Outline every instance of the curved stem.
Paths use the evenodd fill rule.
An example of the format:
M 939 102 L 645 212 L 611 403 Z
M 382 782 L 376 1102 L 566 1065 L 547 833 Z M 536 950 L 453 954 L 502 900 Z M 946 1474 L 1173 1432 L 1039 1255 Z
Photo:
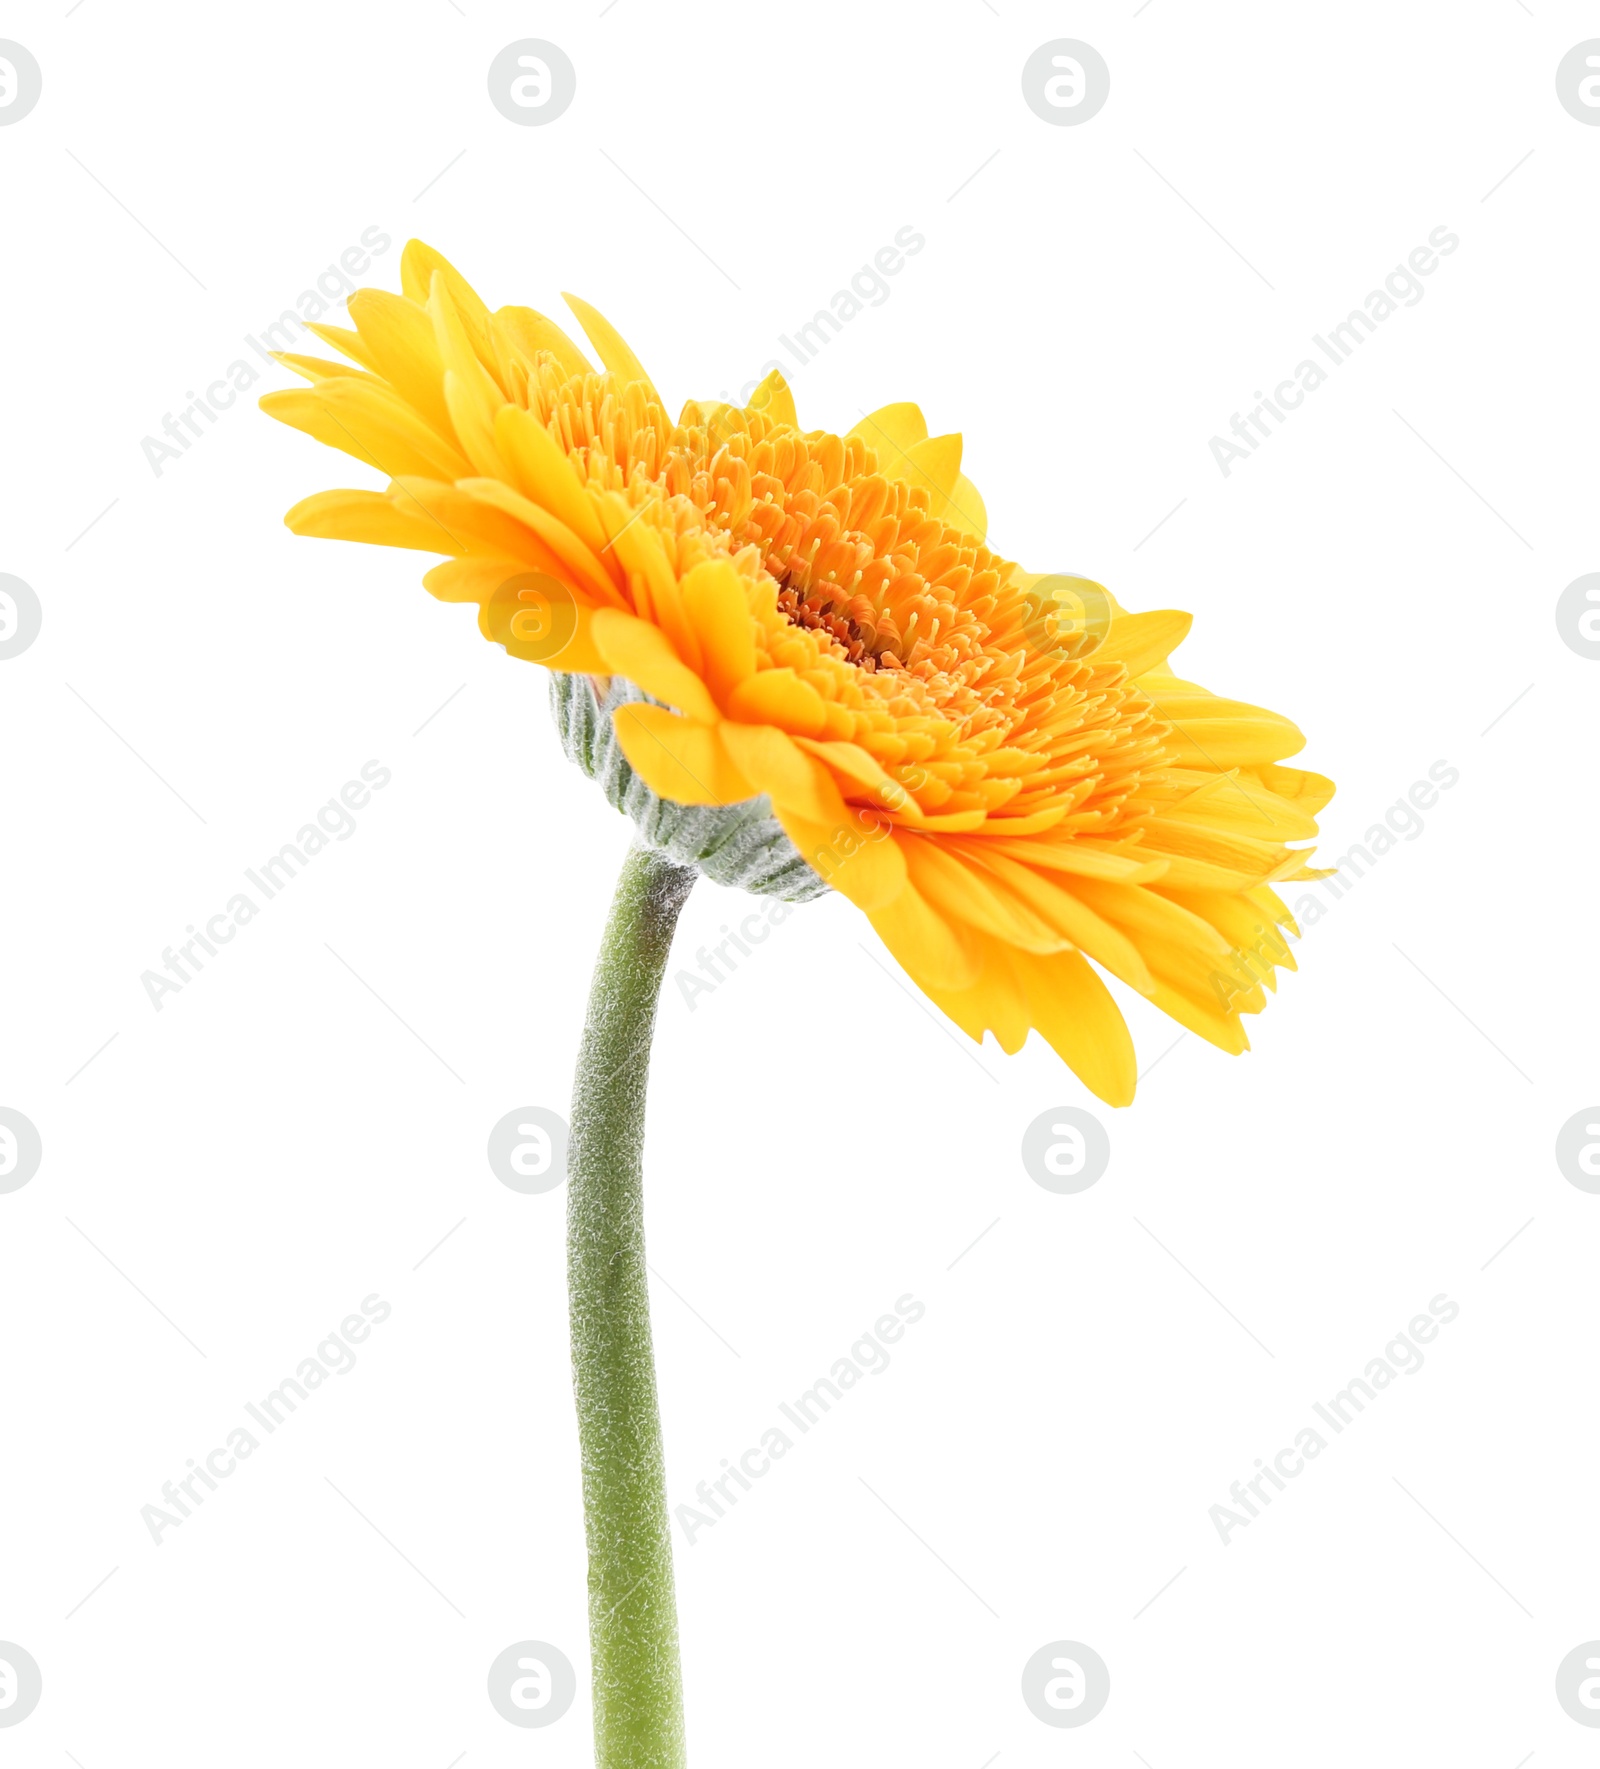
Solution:
M 568 1170 L 568 1268 L 572 1358 L 581 1450 L 588 1557 L 593 1699 L 597 1769 L 682 1769 L 685 1759 L 683 1707 L 665 1476 L 649 1315 L 642 1184 L 642 1156 L 649 1056 L 658 998 L 677 917 L 698 873 L 637 847 L 622 868 L 594 974 L 574 1087 Z

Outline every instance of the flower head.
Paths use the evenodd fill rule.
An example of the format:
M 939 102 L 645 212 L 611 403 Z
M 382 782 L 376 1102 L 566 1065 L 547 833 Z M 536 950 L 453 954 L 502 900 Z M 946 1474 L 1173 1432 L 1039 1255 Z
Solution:
M 439 254 L 413 241 L 402 257 L 403 295 L 362 289 L 348 303 L 354 329 L 312 328 L 355 364 L 286 356 L 310 386 L 265 396 L 263 409 L 387 475 L 385 490 L 330 490 L 302 501 L 286 518 L 296 532 L 445 554 L 423 581 L 438 598 L 477 603 L 481 630 L 513 655 L 595 683 L 579 726 L 591 749 L 596 713 L 653 808 L 729 807 L 745 842 L 766 841 L 763 877 L 795 896 L 823 881 L 859 906 L 908 975 L 965 1031 L 1015 1052 L 1034 1027 L 1102 1099 L 1128 1103 L 1136 1068 L 1130 1035 L 1097 965 L 1224 1050 L 1248 1048 L 1240 1015 L 1259 1011 L 1295 928 L 1273 884 L 1302 876 L 1329 781 L 1279 764 L 1304 742 L 1288 719 L 1179 680 L 1167 663 L 1191 622 L 1182 612 L 1125 613 L 1098 584 L 1028 573 L 988 548 L 983 503 L 961 471 L 961 438 L 930 435 L 915 405 L 886 406 L 843 434 L 801 429 L 788 387 L 772 373 L 746 406 L 690 401 L 674 421 L 633 351 L 593 308 L 567 297 L 602 364 L 597 370 L 557 324 L 526 307 L 491 310 Z M 719 852 L 732 852 L 715 819 L 692 824 Z M 573 749 L 572 681 L 558 697 Z

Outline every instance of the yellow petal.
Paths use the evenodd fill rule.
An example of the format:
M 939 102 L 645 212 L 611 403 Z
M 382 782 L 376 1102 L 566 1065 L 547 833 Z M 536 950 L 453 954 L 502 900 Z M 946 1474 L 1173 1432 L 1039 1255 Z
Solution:
M 987 536 L 988 518 L 985 504 L 975 485 L 964 473 L 959 473 L 953 490 L 948 497 L 935 497 L 932 502 L 932 513 L 940 520 L 981 542 Z
M 1199 1005 L 1171 986 L 1159 981 L 1150 998 L 1152 1003 L 1170 1018 L 1215 1046 L 1231 1054 L 1241 1054 L 1249 1049 L 1249 1042 L 1242 1023 L 1237 1014 L 1224 1014 L 1211 1007 Z
M 812 737 L 821 735 L 827 728 L 826 705 L 817 690 L 787 666 L 757 671 L 742 680 L 727 698 L 726 705 L 731 716 L 749 724 L 772 724 L 794 735 Z
M 485 637 L 504 646 L 510 656 L 563 672 L 604 673 L 606 664 L 592 641 L 592 609 L 579 604 L 567 588 L 549 575 L 520 571 L 506 579 L 480 607 L 479 627 Z
M 870 915 L 893 901 L 906 886 L 906 866 L 890 826 L 866 812 L 847 807 L 846 817 L 836 823 L 814 823 L 779 805 L 774 811 L 794 846 L 825 882 Z
M 1167 746 L 1172 760 L 1180 766 L 1219 770 L 1279 761 L 1303 748 L 1306 739 L 1290 721 L 1280 715 L 1248 703 L 1218 697 L 1193 684 L 1151 674 L 1139 683 L 1174 730 Z
M 1266 1003 L 1260 984 L 1261 967 L 1250 966 L 1241 954 L 1230 951 L 1221 955 L 1146 937 L 1140 945 L 1157 983 L 1204 1012 L 1222 1016 L 1260 1012 Z
M 821 741 L 801 735 L 795 739 L 801 748 L 821 761 L 838 777 L 870 791 L 885 810 L 900 813 L 902 822 L 908 826 L 916 826 L 919 820 L 914 803 L 904 787 L 892 778 L 875 758 L 858 743 L 840 740 Z M 762 675 L 771 675 L 779 672 L 767 671 Z
M 686 574 L 679 585 L 685 615 L 697 638 L 703 677 L 714 698 L 724 707 L 740 685 L 754 679 L 756 667 L 754 624 L 745 580 L 731 562 L 723 558 L 703 561 Z
M 1262 882 L 1284 856 L 1280 844 L 1207 827 L 1195 822 L 1159 815 L 1146 818 L 1139 826 L 1141 844 L 1159 853 L 1190 858 L 1236 871 L 1250 877 L 1252 883 Z
M 396 508 L 405 514 L 433 521 L 448 544 L 442 538 L 435 550 L 460 554 L 503 554 L 539 569 L 563 576 L 565 568 L 541 539 L 521 523 L 487 502 L 471 495 L 465 487 L 478 483 L 466 480 L 459 486 L 417 477 L 398 477 L 391 483 L 389 495 Z
M 428 308 L 440 360 L 444 367 L 443 392 L 455 436 L 477 472 L 485 477 L 509 479 L 510 474 L 493 439 L 496 412 L 505 401 L 503 393 L 477 359 L 443 273 L 436 274 Z
M 509 556 L 482 555 L 449 559 L 425 573 L 422 582 L 431 594 L 444 602 L 485 602 L 511 578 L 528 570 L 526 563 Z
M 694 724 L 664 708 L 641 703 L 625 703 L 614 710 L 613 721 L 620 748 L 635 771 L 660 797 L 679 804 L 729 806 L 757 796 L 757 789 L 742 775 L 725 750 L 717 727 Z M 594 618 L 597 627 L 607 614 L 602 610 Z
M 827 770 L 801 750 L 787 734 L 769 725 L 755 726 L 726 721 L 721 726 L 724 744 L 743 773 L 772 798 L 774 806 L 815 824 L 842 824 L 849 815 L 844 801 Z
M 573 295 L 564 293 L 563 298 L 576 316 L 607 369 L 625 383 L 643 382 L 651 399 L 658 404 L 662 403 L 648 375 L 634 353 L 611 324 L 593 307 Z
M 982 842 L 967 845 L 962 851 L 972 855 L 1043 920 L 1113 974 L 1142 993 L 1149 993 L 1155 983 L 1135 942 L 1095 911 L 1085 899 L 1090 881 L 1076 880 L 1065 888 L 1016 861 L 988 850 Z
M 1012 968 L 1025 991 L 1029 1019 L 1082 1082 L 1098 1097 L 1113 1107 L 1132 1103 L 1137 1079 L 1137 1062 L 1131 1035 L 1108 989 L 1081 953 L 1070 952 L 1041 957 L 1018 952 L 1010 955 Z
M 1287 906 L 1274 890 L 1269 887 L 1256 887 L 1245 893 L 1248 900 L 1284 929 L 1292 938 L 1301 938 L 1301 931 L 1294 917 Z M 1298 968 L 1293 962 L 1285 961 L 1289 969 Z
M 1262 765 L 1255 770 L 1264 788 L 1313 815 L 1325 807 L 1335 793 L 1334 783 L 1326 777 L 1309 771 Z
M 947 434 L 914 443 L 890 472 L 891 476 L 903 479 L 913 487 L 920 486 L 933 497 L 946 501 L 954 491 L 960 474 L 963 441 L 959 434 Z
M 993 1031 L 1003 1051 L 1014 1055 L 1026 1042 L 1029 1029 L 1025 992 L 1013 971 L 1007 947 L 959 926 L 951 929 L 972 947 L 976 970 L 968 983 L 956 988 L 944 988 L 931 978 L 919 981 L 932 1002 L 977 1043 L 982 1044 L 986 1031 Z
M 1158 855 L 1151 853 L 1149 859 L 1164 862 L 1159 881 L 1163 887 L 1175 890 L 1216 890 L 1232 892 L 1249 888 L 1262 880 L 1258 872 L 1247 873 L 1212 863 L 1174 855 Z M 1141 852 L 1130 845 L 1129 852 Z
M 527 409 L 507 404 L 495 416 L 494 439 L 515 477 L 515 483 L 533 503 L 544 507 L 596 555 L 605 545 L 606 535 L 594 505 L 562 447 Z
M 696 655 L 699 644 L 690 631 L 676 587 L 676 575 L 651 522 L 646 505 L 633 509 L 619 493 L 605 492 L 599 498 L 599 514 L 609 537 L 602 555 L 630 597 L 636 612 L 652 621 L 663 616 L 674 625 L 673 642 L 683 641 L 684 651 Z M 657 609 L 657 596 L 665 597 L 671 609 Z
M 455 434 L 444 395 L 443 380 L 444 371 L 431 318 L 426 307 L 387 291 L 362 288 L 351 299 L 348 307 L 363 349 L 374 368 L 442 436 L 454 443 Z
M 440 254 L 415 238 L 404 249 L 401 262 L 402 288 L 405 296 L 420 307 L 430 309 L 435 278 L 441 278 L 478 362 L 488 375 L 495 376 L 497 359 L 492 336 L 491 317 L 485 304 L 465 278 Z
M 492 330 L 502 362 L 503 378 L 509 352 L 532 364 L 541 352 L 553 355 L 568 378 L 593 372 L 591 364 L 563 329 L 547 317 L 527 307 L 507 306 L 495 311 L 491 319 Z
M 1093 655 L 1095 664 L 1116 662 L 1124 664 L 1130 678 L 1138 677 L 1166 660 L 1187 635 L 1192 624 L 1192 616 L 1181 611 L 1159 610 L 1114 617 L 1103 641 Z
M 982 966 L 978 942 L 965 928 L 936 913 L 909 882 L 891 901 L 868 914 L 873 928 L 902 969 L 924 991 L 962 992 L 975 987 Z M 972 1035 L 982 1042 L 982 1025 Z
M 939 840 L 908 834 L 902 838 L 911 881 L 935 911 L 954 921 L 962 921 L 1005 944 L 1041 953 L 1061 951 L 1071 943 L 1024 904 L 981 873 L 952 848 Z
M 615 609 L 600 609 L 593 625 L 594 640 L 611 673 L 619 674 L 654 698 L 679 709 L 689 720 L 709 725 L 719 722 L 718 710 L 702 680 L 682 663 L 661 628 Z
M 867 415 L 847 433 L 849 438 L 859 439 L 872 449 L 879 460 L 880 470 L 887 472 L 887 462 L 902 456 L 910 448 L 927 437 L 927 427 L 921 411 L 914 403 L 904 402 L 881 407 Z
M 1141 938 L 1162 939 L 1174 944 L 1187 944 L 1213 957 L 1226 956 L 1230 943 L 1210 920 L 1158 889 L 1084 879 L 1074 883 L 1074 894 L 1109 920 L 1132 931 Z
M 1173 734 L 1166 745 L 1173 761 L 1182 766 L 1222 769 L 1274 761 L 1292 755 L 1304 747 L 1305 739 L 1288 721 L 1266 717 L 1259 719 L 1227 718 L 1185 718 L 1180 722 L 1163 713 L 1173 725 Z
M 553 569 L 560 575 L 570 574 L 587 597 L 602 605 L 620 605 L 620 597 L 593 553 L 558 519 L 499 480 L 471 478 L 460 479 L 457 489 L 476 502 L 503 512 L 529 532 L 554 559 Z
M 436 553 L 449 553 L 467 550 L 436 523 L 420 512 L 410 515 L 401 513 L 384 493 L 358 490 L 331 490 L 310 496 L 295 505 L 285 516 L 285 523 L 295 534 L 399 547 Z
M 1161 805 L 1161 815 L 1270 842 L 1314 839 L 1318 832 L 1315 818 L 1292 802 L 1272 793 L 1246 770 L 1236 769 L 1221 774 L 1173 768 L 1159 781 L 1150 781 L 1141 786 L 1141 795 Z
M 1028 814 L 1012 814 L 1004 808 L 993 816 L 984 812 L 984 827 L 997 835 L 1012 837 L 1023 837 L 1038 834 L 1057 827 L 1068 814 L 1071 805 L 1061 802 Z
M 391 478 L 413 476 L 451 480 L 470 470 L 469 464 L 388 387 L 368 378 L 341 377 L 317 382 L 314 387 L 286 389 L 267 394 L 259 402 L 262 411 L 375 468 Z
M 272 352 L 273 358 L 313 384 L 333 378 L 339 378 L 369 381 L 373 378 L 352 368 L 348 364 L 333 360 L 286 352 Z
M 1174 895 L 1173 901 L 1212 927 L 1222 948 L 1246 955 L 1270 987 L 1272 968 L 1278 966 L 1292 970 L 1299 968 L 1289 941 L 1294 924 L 1288 914 L 1276 915 L 1263 903 L 1254 901 L 1256 893 L 1236 895 L 1207 892 Z M 1263 894 L 1270 902 L 1274 894 L 1264 890 Z M 1289 931 L 1280 925 L 1287 922 Z
M 933 832 L 948 834 L 968 834 L 984 829 L 989 823 L 988 812 L 981 808 L 951 813 L 927 813 L 908 805 L 901 809 L 893 809 L 888 812 L 891 821 L 908 831 Z
M 363 368 L 375 372 L 380 372 L 358 333 L 344 328 L 318 323 L 306 322 L 307 329 Z
M 1100 878 L 1124 882 L 1145 882 L 1165 876 L 1169 863 L 1159 855 L 1123 854 L 1110 849 L 1098 848 L 1081 839 L 1068 842 L 1041 842 L 1014 840 L 997 836 L 991 843 L 996 850 L 1034 866 L 1090 878 Z
M 757 387 L 746 409 L 751 412 L 762 412 L 774 421 L 797 430 L 800 426 L 792 393 L 785 379 L 779 370 L 773 368 Z

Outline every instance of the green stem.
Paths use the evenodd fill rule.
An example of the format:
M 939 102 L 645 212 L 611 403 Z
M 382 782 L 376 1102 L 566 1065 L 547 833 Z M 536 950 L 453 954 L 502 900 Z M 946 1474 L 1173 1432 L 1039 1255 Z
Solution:
M 568 1169 L 568 1267 L 572 1358 L 581 1450 L 588 1557 L 593 1702 L 597 1769 L 681 1769 L 685 1761 L 683 1706 L 664 1464 L 650 1324 L 643 1209 L 642 1160 L 649 1055 L 659 993 L 677 918 L 698 873 L 636 847 L 622 869 L 595 969 L 575 1081 Z

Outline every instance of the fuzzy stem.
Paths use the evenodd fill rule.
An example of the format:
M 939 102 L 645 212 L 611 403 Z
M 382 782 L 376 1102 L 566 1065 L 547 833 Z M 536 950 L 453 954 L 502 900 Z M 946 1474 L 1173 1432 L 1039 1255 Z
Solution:
M 587 1544 L 594 1725 L 597 1769 L 683 1769 L 685 1754 L 682 1690 L 664 1464 L 650 1323 L 644 1228 L 642 1161 L 649 1056 L 659 992 L 678 915 L 698 873 L 637 847 L 623 865 L 595 969 L 575 1080 L 568 1168 L 568 1257 L 571 1345 L 581 1452 Z

